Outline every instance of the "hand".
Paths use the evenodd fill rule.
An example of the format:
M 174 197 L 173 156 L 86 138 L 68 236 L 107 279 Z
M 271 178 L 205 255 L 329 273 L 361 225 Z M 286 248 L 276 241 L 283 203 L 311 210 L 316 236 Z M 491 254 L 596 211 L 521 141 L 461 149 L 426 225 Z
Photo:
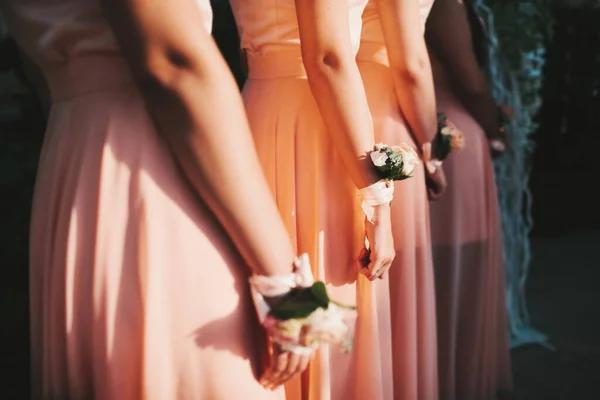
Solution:
M 364 248 L 361 252 L 357 261 L 359 265 L 359 271 L 372 281 L 378 278 L 383 278 L 384 274 L 388 271 L 395 257 L 395 252 L 394 243 L 391 226 L 391 207 L 387 204 L 374 206 L 375 212 L 372 223 L 365 218 L 365 223 L 366 237 L 368 241 L 368 249 Z
M 431 173 L 425 168 L 427 192 L 429 200 L 436 200 L 442 196 L 445 191 L 447 187 L 447 183 L 445 175 L 442 167 L 438 167 L 435 172 Z
M 269 366 L 260 379 L 261 385 L 270 390 L 274 390 L 292 378 L 293 378 L 304 371 L 314 356 L 314 352 L 308 355 L 302 355 L 289 351 L 283 351 L 278 344 L 274 343 L 272 347 Z

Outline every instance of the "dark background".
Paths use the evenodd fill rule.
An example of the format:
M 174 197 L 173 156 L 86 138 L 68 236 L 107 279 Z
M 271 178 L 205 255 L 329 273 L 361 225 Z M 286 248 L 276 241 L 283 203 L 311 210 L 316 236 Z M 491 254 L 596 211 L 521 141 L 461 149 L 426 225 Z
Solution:
M 516 390 L 514 399 L 600 399 L 600 331 L 600 202 L 598 156 L 600 145 L 600 12 L 589 8 L 579 9 L 553 8 L 552 13 L 555 19 L 554 34 L 547 42 L 547 62 L 544 70 L 543 105 L 536 119 L 540 126 L 534 135 L 536 150 L 532 159 L 532 180 L 534 228 L 532 235 L 533 260 L 527 293 L 533 325 L 549 335 L 553 350 L 537 345 L 512 350 Z M 0 399 L 24 399 L 28 397 L 28 326 L 27 259 L 29 214 L 37 161 L 43 137 L 44 121 L 38 104 L 31 91 L 5 74 L 0 74 L 0 366 Z M 215 2 L 215 37 L 238 80 L 242 85 L 235 28 L 226 2 Z M 0 52 L 0 69 L 6 70 L 14 65 L 14 53 L 8 43 L 3 43 Z

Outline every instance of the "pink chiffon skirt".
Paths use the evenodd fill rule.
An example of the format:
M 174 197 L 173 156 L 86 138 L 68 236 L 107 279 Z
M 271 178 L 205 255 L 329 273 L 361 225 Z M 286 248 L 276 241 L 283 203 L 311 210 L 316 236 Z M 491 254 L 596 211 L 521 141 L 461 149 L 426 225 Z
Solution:
M 389 284 L 392 331 L 393 394 L 384 399 L 404 400 L 437 399 L 437 356 L 434 281 L 429 226 L 429 213 L 423 166 L 421 163 L 413 172 L 413 177 L 396 183 L 392 209 L 392 222 L 396 256 L 389 274 Z M 375 130 L 376 141 L 388 144 L 405 143 L 417 148 L 400 112 L 394 90 L 394 86 L 386 54 L 373 53 L 363 42 L 357 58 L 365 87 Z
M 276 51 L 258 56 L 249 55 L 249 77 L 242 91 L 258 154 L 281 214 L 298 253 L 309 253 L 316 278 L 326 282 L 332 298 L 343 303 L 357 305 L 358 318 L 350 323 L 354 336 L 354 342 L 350 353 L 345 355 L 339 345 L 321 347 L 306 373 L 286 385 L 287 399 L 341 400 L 352 399 L 386 399 L 392 378 L 390 372 L 390 328 L 387 280 L 370 283 L 363 275 L 359 275 L 355 261 L 364 245 L 364 216 L 358 200 L 358 193 L 344 166 L 334 144 L 330 140 L 309 86 L 298 49 L 297 51 Z
M 258 324 L 248 292 L 248 270 L 213 215 L 189 188 L 175 164 L 172 156 L 155 131 L 123 61 L 119 57 L 97 56 L 70 60 L 67 64 L 46 71 L 52 91 L 53 101 L 36 183 L 31 230 L 30 288 L 31 298 L 32 386 L 34 399 L 282 399 L 284 391 L 272 392 L 264 390 L 258 382 L 260 352 L 265 350 L 263 332 Z
M 448 118 L 466 137 L 466 146 L 464 150 L 450 154 L 443 167 L 448 183 L 448 189 L 440 199 L 430 203 L 432 240 L 436 278 L 440 383 L 441 398 L 445 400 L 479 400 L 495 398 L 498 392 L 510 390 L 512 385 L 510 365 L 507 314 L 505 298 L 505 275 L 499 211 L 493 166 L 484 132 L 456 98 L 445 88 L 437 88 L 438 111 L 447 113 Z

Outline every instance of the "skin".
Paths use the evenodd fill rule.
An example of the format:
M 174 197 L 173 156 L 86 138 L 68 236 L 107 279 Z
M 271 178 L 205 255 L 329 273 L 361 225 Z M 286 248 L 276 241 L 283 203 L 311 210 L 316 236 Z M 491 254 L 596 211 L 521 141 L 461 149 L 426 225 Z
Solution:
M 418 1 L 390 0 L 377 0 L 379 15 L 388 53 L 388 57 L 398 103 L 416 141 L 422 150 L 425 144 L 432 142 L 437 130 L 437 117 L 434 85 L 430 61 L 425 40 L 421 34 L 422 30 L 420 15 L 420 7 Z M 446 189 L 446 180 L 442 169 L 438 168 L 433 174 L 425 170 L 429 199 L 438 199 Z
M 337 148 L 357 188 L 367 187 L 379 180 L 368 154 L 374 147 L 374 134 L 365 91 L 352 49 L 349 33 L 350 28 L 348 18 L 340 18 L 348 14 L 348 3 L 334 0 L 295 0 L 303 61 L 311 89 L 330 136 Z M 369 257 L 369 264 L 365 269 L 359 260 L 359 271 L 372 280 L 382 276 L 390 267 L 395 255 L 391 226 L 390 206 L 386 204 L 375 207 L 375 215 L 372 224 L 365 220 L 366 234 L 370 244 L 370 252 L 361 252 L 361 257 Z
M 431 66 L 424 38 L 416 32 L 422 32 L 419 4 L 415 1 L 391 0 L 377 0 L 379 15 L 388 53 L 388 57 L 393 78 L 398 102 L 414 136 L 421 145 L 432 141 L 437 129 L 435 94 Z
M 292 245 L 260 166 L 236 83 L 210 35 L 204 28 L 201 14 L 194 0 L 125 0 L 121 1 L 103 0 L 101 4 L 106 17 L 111 24 L 136 80 L 158 132 L 170 148 L 176 160 L 195 191 L 203 199 L 225 229 L 253 272 L 269 276 L 291 274 L 294 255 Z M 275 346 L 271 354 L 271 363 L 260 381 L 265 387 L 274 388 L 306 368 L 311 357 L 283 352 Z
M 436 0 L 431 11 L 427 25 L 426 36 L 427 43 L 433 55 L 440 61 L 448 75 L 454 92 L 467 110 L 484 130 L 488 139 L 500 139 L 506 143 L 506 138 L 500 131 L 498 109 L 492 95 L 491 88 L 477 60 L 472 43 L 472 38 L 465 6 L 457 0 Z

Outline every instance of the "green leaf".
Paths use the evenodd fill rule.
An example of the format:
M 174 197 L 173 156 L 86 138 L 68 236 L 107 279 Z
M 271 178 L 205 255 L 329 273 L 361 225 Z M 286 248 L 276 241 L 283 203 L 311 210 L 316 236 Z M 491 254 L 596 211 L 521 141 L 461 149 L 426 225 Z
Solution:
M 326 309 L 328 307 L 330 300 L 328 296 L 325 284 L 320 281 L 316 281 L 310 289 L 313 296 L 318 306 Z
M 273 317 L 282 320 L 301 318 L 305 318 L 319 308 L 327 309 L 330 302 L 325 285 L 322 281 L 317 281 L 310 288 L 294 289 L 272 306 L 270 313 Z
M 306 318 L 319 307 L 319 304 L 315 301 L 309 288 L 307 289 L 295 289 L 291 291 L 274 305 L 271 307 L 270 314 L 277 319 L 284 320 L 300 318 Z

